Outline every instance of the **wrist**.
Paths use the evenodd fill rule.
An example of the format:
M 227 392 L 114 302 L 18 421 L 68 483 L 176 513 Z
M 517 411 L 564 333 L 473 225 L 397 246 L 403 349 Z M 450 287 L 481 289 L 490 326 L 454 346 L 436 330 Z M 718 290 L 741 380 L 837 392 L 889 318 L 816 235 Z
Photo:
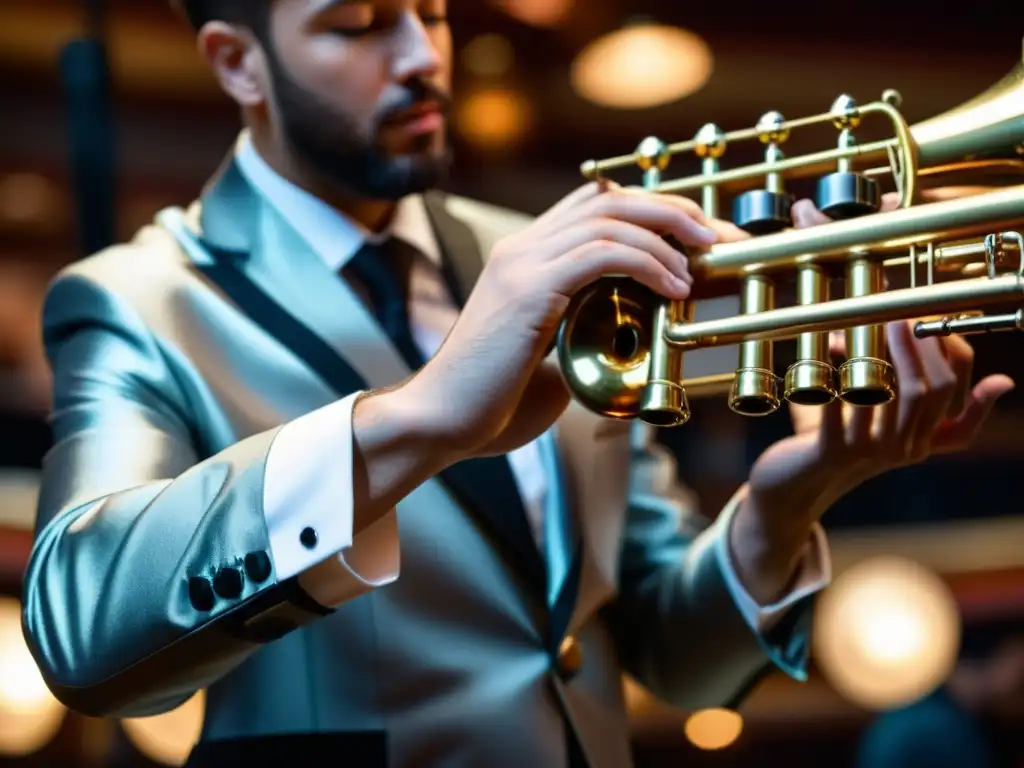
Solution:
M 463 458 L 444 429 L 444 420 L 430 401 L 410 385 L 412 379 L 394 387 L 366 392 L 355 403 L 353 413 L 353 430 L 357 443 L 369 455 L 384 452 L 391 454 L 400 451 L 424 466 L 439 471 Z
M 354 524 L 356 533 L 371 524 L 419 486 L 457 461 L 458 457 L 437 442 L 431 420 L 425 417 L 419 402 L 402 385 L 391 389 L 367 392 L 356 400 L 352 411 Z
M 750 595 L 760 605 L 769 605 L 779 601 L 788 591 L 798 573 L 811 541 L 813 521 L 796 519 L 785 514 L 776 514 L 764 506 L 756 493 L 748 491 L 735 511 L 728 531 L 730 552 L 739 577 Z

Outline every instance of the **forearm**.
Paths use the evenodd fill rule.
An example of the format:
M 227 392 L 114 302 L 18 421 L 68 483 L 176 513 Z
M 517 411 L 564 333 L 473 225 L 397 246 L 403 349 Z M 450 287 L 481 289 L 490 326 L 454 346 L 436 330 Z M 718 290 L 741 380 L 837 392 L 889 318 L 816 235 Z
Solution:
M 726 705 L 740 697 L 759 672 L 771 664 L 757 633 L 748 626 L 730 591 L 718 552 L 730 515 L 725 513 L 693 539 L 680 531 L 679 520 L 685 510 L 663 493 L 635 497 L 630 508 L 620 568 L 619 594 L 604 612 L 625 670 L 661 699 L 673 705 L 687 709 Z
M 660 504 L 652 497 L 630 510 L 631 524 L 624 553 L 621 592 L 611 615 L 619 651 L 630 672 L 659 696 L 679 706 L 711 706 L 741 700 L 760 676 L 776 668 L 799 680 L 806 675 L 807 645 L 813 595 L 830 580 L 830 563 L 823 531 L 814 527 L 788 546 L 799 558 L 793 563 L 779 553 L 766 551 L 776 539 L 760 532 L 749 541 L 744 538 L 746 521 L 739 514 L 747 495 L 743 486 L 721 512 L 712 525 L 693 539 L 678 533 L 660 541 L 640 534 L 658 530 L 650 524 L 653 515 L 669 519 L 672 504 L 663 495 Z M 769 586 L 752 596 L 738 577 L 736 556 L 728 552 L 733 535 L 742 545 L 746 578 L 750 584 L 763 585 L 772 577 L 785 587 Z

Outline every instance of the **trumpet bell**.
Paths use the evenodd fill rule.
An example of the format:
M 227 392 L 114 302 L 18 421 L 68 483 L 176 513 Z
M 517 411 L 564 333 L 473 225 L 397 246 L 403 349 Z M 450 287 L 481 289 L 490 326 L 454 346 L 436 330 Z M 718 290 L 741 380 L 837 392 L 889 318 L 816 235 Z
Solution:
M 591 284 L 574 296 L 560 329 L 556 345 L 560 367 L 570 389 L 585 407 L 610 418 L 635 419 L 639 414 L 650 367 L 652 318 L 661 299 L 654 292 L 632 279 L 621 277 L 604 277 Z

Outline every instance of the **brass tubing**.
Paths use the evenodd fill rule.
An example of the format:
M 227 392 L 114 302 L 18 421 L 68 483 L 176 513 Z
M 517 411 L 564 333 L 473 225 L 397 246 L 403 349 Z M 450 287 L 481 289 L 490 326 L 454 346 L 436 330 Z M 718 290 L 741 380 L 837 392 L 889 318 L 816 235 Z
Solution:
M 857 146 L 831 149 L 785 159 L 772 163 L 765 162 L 739 168 L 720 171 L 713 178 L 714 183 L 720 186 L 764 175 L 771 172 L 781 172 L 802 169 L 808 176 L 816 171 L 834 168 L 837 161 L 867 154 L 873 158 L 883 155 L 888 148 L 897 146 L 896 140 L 891 139 Z M 694 189 L 707 185 L 712 179 L 702 174 L 676 180 L 662 182 L 655 190 L 660 193 L 677 193 Z
M 851 151 L 836 149 L 805 155 L 791 161 L 786 169 L 804 168 L 818 161 L 832 163 L 839 158 L 854 155 L 869 155 L 872 160 L 883 158 L 890 147 L 895 148 L 899 146 L 899 137 L 864 145 Z M 583 178 L 594 179 L 605 172 L 635 166 L 640 158 L 639 153 L 635 153 L 582 162 L 580 169 Z M 896 134 L 902 133 L 903 122 L 902 117 L 890 104 L 882 102 L 872 102 L 859 107 L 857 111 L 861 118 L 880 112 L 891 119 Z M 805 127 L 832 122 L 836 117 L 830 112 L 783 121 L 777 128 L 781 131 L 791 132 Z M 753 127 L 726 132 L 724 136 L 725 142 L 732 143 L 759 138 L 761 132 L 759 128 Z M 699 143 L 696 138 L 667 144 L 667 153 L 672 156 L 693 151 Z M 735 171 L 753 176 L 764 175 L 765 170 L 753 170 L 759 166 L 749 166 Z M 716 181 L 730 180 L 723 175 L 716 177 Z M 657 191 L 669 191 L 663 185 Z M 745 174 L 736 178 L 746 178 Z
M 847 360 L 839 368 L 838 396 L 845 401 L 857 405 L 879 405 L 891 401 L 895 393 L 895 377 L 891 366 L 884 358 L 886 347 L 885 327 L 881 324 L 863 324 L 846 329 Z M 848 265 L 846 281 L 848 298 L 855 299 L 881 294 L 884 290 L 882 265 L 863 259 L 857 259 Z
M 691 270 L 700 277 L 700 282 L 739 279 L 756 267 L 758 272 L 791 272 L 812 253 L 816 263 L 847 262 L 852 251 L 869 250 L 878 253 L 890 252 L 927 241 L 961 239 L 977 235 L 980 228 L 995 231 L 1015 228 L 1024 218 L 1024 184 L 1012 187 L 965 198 L 946 200 L 854 219 L 836 221 L 803 229 L 795 229 L 744 240 L 713 245 L 705 252 L 691 254 L 689 261 Z
M 828 282 L 825 274 L 818 266 L 812 266 L 801 268 L 798 273 L 798 305 L 805 306 L 820 304 L 829 300 Z M 828 361 L 829 357 L 829 343 L 827 333 L 812 332 L 799 335 L 797 343 L 797 355 L 800 360 Z
M 850 264 L 847 273 L 847 297 L 858 298 L 880 293 L 883 289 L 882 272 L 880 267 L 865 260 L 856 260 Z M 852 358 L 865 357 L 878 357 L 885 344 L 884 330 L 881 325 L 861 325 L 846 329 L 848 357 Z
M 804 405 L 821 405 L 832 401 L 835 396 L 834 369 L 831 365 L 828 334 L 820 332 L 801 333 L 797 339 L 796 362 L 790 367 L 785 376 L 784 397 L 791 402 Z M 822 268 L 816 265 L 810 265 L 799 268 L 797 278 L 797 302 L 800 307 L 820 304 L 829 300 L 829 286 L 827 276 Z
M 977 264 L 984 264 L 987 254 L 984 239 L 974 239 L 962 242 L 947 243 L 934 249 L 934 265 L 937 271 L 959 271 L 966 267 Z M 1013 259 L 1013 265 L 1019 264 L 1020 253 L 1016 243 L 1007 240 L 1002 247 L 1004 256 Z M 910 254 L 886 259 L 882 262 L 886 269 L 901 267 L 909 267 Z M 926 265 L 927 259 L 927 250 L 918 250 L 915 260 L 920 265 Z
M 689 323 L 674 323 L 666 329 L 668 343 L 686 349 L 736 344 L 749 340 L 781 340 L 794 338 L 802 333 L 844 330 L 854 324 L 877 324 L 898 320 L 975 310 L 981 307 L 1024 296 L 1024 282 L 1016 274 L 991 278 L 987 277 L 967 279 L 921 287 L 894 290 L 863 297 L 837 299 L 817 305 L 784 307 L 754 315 L 746 315 Z
M 918 322 L 915 326 L 914 333 L 917 338 L 924 338 L 933 336 L 966 335 L 1007 331 L 1024 331 L 1024 309 L 1019 309 L 1014 313 L 995 315 L 968 315 L 944 318 L 940 320 Z
M 769 340 L 744 341 L 740 347 L 738 368 L 734 385 L 728 403 L 730 409 L 739 414 L 751 416 L 771 414 L 780 406 L 774 367 L 773 342 Z M 774 308 L 775 294 L 773 283 L 765 276 L 756 275 L 747 278 L 744 282 L 741 300 L 741 315 L 758 315 Z
M 663 301 L 658 305 L 653 320 L 650 364 L 647 383 L 641 396 L 638 418 L 649 425 L 660 427 L 681 426 L 690 419 L 690 411 L 686 394 L 681 385 L 683 366 L 683 350 L 664 342 L 668 328 L 685 322 L 692 312 L 692 305 L 681 301 Z

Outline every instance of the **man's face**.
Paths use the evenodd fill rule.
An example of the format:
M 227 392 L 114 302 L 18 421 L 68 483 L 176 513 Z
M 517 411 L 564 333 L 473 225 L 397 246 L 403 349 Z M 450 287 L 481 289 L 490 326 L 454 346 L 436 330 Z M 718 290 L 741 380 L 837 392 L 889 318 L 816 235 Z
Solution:
M 271 13 L 266 50 L 272 94 L 270 109 L 278 136 L 292 156 L 323 183 L 343 193 L 375 199 L 392 200 L 438 185 L 448 167 L 447 117 L 449 110 L 451 42 L 446 16 L 447 0 L 278 0 Z

